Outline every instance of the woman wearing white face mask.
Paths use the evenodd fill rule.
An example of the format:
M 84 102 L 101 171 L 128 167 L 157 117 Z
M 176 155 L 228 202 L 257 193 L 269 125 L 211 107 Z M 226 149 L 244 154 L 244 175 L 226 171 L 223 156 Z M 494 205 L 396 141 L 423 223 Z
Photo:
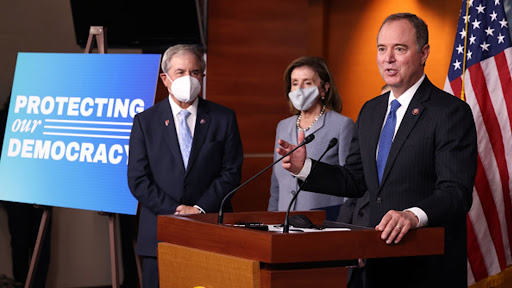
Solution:
M 315 133 L 315 140 L 307 145 L 308 157 L 317 160 L 327 147 L 329 142 L 333 138 L 338 139 L 338 145 L 324 155 L 321 162 L 343 165 L 348 152 L 354 124 L 352 120 L 340 114 L 342 105 L 334 80 L 325 61 L 318 57 L 302 57 L 295 60 L 289 65 L 284 74 L 285 86 L 285 91 L 292 116 L 279 122 L 277 127 L 275 148 L 279 147 L 277 141 L 281 139 L 293 144 L 298 144 L 297 137 L 299 131 L 304 131 L 306 136 Z M 291 200 L 298 189 L 297 180 L 287 171 L 283 169 L 281 165 L 274 165 L 273 170 L 268 211 L 286 211 Z M 299 211 L 326 208 L 328 220 L 336 220 L 340 205 L 344 202 L 344 198 L 305 191 L 301 191 L 291 209 Z M 281 156 L 274 152 L 274 160 Z

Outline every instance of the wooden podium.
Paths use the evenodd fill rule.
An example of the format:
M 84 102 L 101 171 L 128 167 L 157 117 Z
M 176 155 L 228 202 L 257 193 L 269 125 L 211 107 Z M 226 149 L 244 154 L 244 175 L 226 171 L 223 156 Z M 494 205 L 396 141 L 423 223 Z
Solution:
M 285 212 L 244 212 L 240 213 L 225 213 L 224 218 L 224 225 L 217 224 L 217 214 L 200 214 L 181 216 L 167 215 L 158 217 L 158 252 L 160 287 L 203 287 L 207 288 L 222 287 L 345 287 L 347 280 L 347 264 L 358 258 L 377 258 L 440 254 L 444 253 L 444 232 L 442 228 L 423 228 L 410 231 L 398 245 L 387 245 L 380 237 L 381 233 L 372 229 L 366 229 L 347 231 L 331 231 L 292 233 L 287 234 L 236 227 L 228 225 L 238 222 L 261 222 L 267 224 L 282 224 L 285 216 Z M 300 211 L 289 214 L 304 214 L 314 223 L 320 226 L 325 218 L 325 211 Z

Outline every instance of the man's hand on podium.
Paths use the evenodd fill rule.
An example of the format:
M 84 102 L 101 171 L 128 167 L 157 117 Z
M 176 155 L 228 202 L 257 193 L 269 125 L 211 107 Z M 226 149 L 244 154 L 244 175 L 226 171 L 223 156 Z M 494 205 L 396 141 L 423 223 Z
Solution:
M 175 213 L 174 213 L 175 215 L 188 214 L 197 214 L 201 212 L 198 208 L 191 206 L 183 205 L 179 205 L 176 209 Z
M 417 227 L 419 223 L 419 220 L 415 214 L 409 211 L 401 211 L 389 210 L 383 217 L 381 221 L 375 228 L 378 231 L 382 231 L 381 239 L 385 240 L 387 244 L 393 243 L 398 244 L 408 231 Z

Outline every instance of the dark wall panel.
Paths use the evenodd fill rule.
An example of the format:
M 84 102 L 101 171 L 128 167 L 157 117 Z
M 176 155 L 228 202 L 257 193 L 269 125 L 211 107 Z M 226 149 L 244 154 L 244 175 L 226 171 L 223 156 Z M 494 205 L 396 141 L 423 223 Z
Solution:
M 227 106 L 235 110 L 237 114 L 245 153 L 272 153 L 276 126 L 279 120 L 288 117 L 286 99 L 283 92 L 283 73 L 288 64 L 294 59 L 307 53 L 307 25 L 308 1 L 285 0 L 281 1 L 264 0 L 247 2 L 243 1 L 217 0 L 210 3 L 208 19 L 208 45 L 207 98 Z
M 244 182 L 272 162 L 276 126 L 279 121 L 289 116 L 287 104 L 283 89 L 283 73 L 287 66 L 293 59 L 307 54 L 308 36 L 308 8 L 309 4 L 307 0 L 285 0 L 275 1 L 271 0 L 249 1 L 216 0 L 209 3 L 208 27 L 207 78 L 206 84 L 207 98 L 231 108 L 236 111 L 243 144 L 245 157 L 242 173 Z M 268 202 L 271 170 L 268 171 L 236 193 L 233 199 L 233 204 L 236 211 L 257 211 L 266 210 Z

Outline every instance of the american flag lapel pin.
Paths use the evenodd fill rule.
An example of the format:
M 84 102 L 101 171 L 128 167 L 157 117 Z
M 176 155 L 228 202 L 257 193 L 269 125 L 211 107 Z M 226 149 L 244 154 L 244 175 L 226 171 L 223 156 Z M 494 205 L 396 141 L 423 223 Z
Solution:
M 165 126 L 168 126 L 169 122 L 169 120 L 165 120 Z

